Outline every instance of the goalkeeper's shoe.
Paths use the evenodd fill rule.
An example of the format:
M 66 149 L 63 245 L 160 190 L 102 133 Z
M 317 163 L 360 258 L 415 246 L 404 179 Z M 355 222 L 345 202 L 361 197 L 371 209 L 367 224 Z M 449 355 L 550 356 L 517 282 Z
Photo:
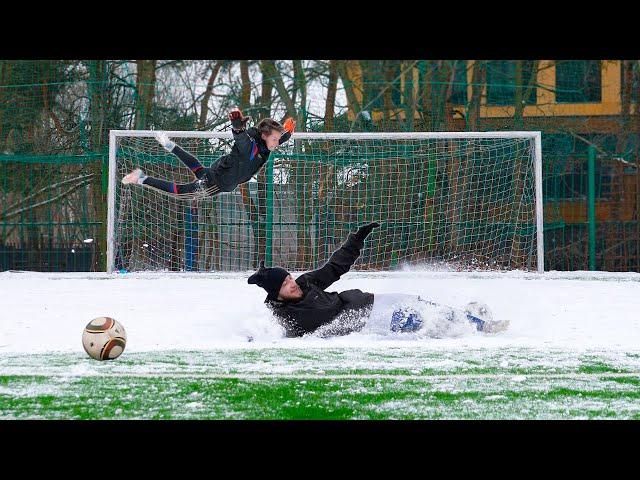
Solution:
M 506 330 L 510 324 L 509 320 L 494 320 L 492 312 L 486 304 L 479 302 L 470 302 L 465 308 L 465 312 L 469 320 L 476 325 L 478 331 L 485 333 L 497 333 Z
M 157 141 L 169 152 L 171 152 L 176 145 L 173 141 L 169 139 L 165 132 L 156 132 L 155 136 L 156 136 Z
M 482 329 L 482 332 L 487 333 L 496 333 L 501 332 L 507 329 L 510 324 L 510 320 L 494 320 L 490 321 L 486 321 Z
M 483 320 L 486 322 L 492 321 L 493 317 L 492 313 L 487 305 L 483 303 L 479 302 L 471 302 L 466 305 L 465 310 L 466 313 Z
M 122 180 L 122 184 L 142 184 L 147 177 L 141 169 L 137 168 L 125 176 Z

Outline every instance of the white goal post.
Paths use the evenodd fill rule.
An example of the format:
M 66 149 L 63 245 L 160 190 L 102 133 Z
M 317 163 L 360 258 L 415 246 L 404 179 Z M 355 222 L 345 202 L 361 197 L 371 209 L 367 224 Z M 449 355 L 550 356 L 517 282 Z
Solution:
M 107 237 L 107 271 L 185 270 L 190 271 L 251 270 L 261 259 L 297 272 L 321 265 L 350 230 L 364 221 L 378 220 L 384 225 L 373 234 L 354 269 L 379 270 L 395 268 L 404 264 L 423 264 L 459 270 L 506 270 L 519 269 L 544 272 L 541 131 L 357 133 L 295 133 L 292 139 L 273 152 L 265 167 L 251 181 L 233 191 L 210 197 L 179 198 L 145 186 L 121 184 L 121 177 L 138 166 L 149 175 L 183 184 L 193 180 L 190 171 L 156 142 L 154 130 L 110 130 Z M 232 132 L 166 131 L 167 136 L 200 159 L 206 168 L 231 148 Z

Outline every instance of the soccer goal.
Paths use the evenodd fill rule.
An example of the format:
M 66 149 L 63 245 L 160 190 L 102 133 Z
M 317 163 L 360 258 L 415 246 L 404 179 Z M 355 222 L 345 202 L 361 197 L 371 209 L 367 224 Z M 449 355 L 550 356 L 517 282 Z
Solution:
M 197 194 L 175 196 L 146 186 L 121 184 L 121 177 L 138 166 L 148 175 L 184 184 L 194 180 L 189 169 L 157 143 L 153 131 L 110 131 L 108 230 L 108 271 L 242 271 L 256 268 L 260 260 L 297 272 L 321 267 L 349 233 L 365 222 L 378 221 L 383 225 L 369 237 L 353 270 L 392 270 L 407 265 L 426 265 L 431 269 L 458 270 L 513 270 L 544 271 L 540 132 L 295 133 L 294 138 L 272 153 L 269 161 L 253 179 L 232 192 L 209 196 Z M 232 148 L 232 133 L 175 131 L 166 134 L 207 167 Z

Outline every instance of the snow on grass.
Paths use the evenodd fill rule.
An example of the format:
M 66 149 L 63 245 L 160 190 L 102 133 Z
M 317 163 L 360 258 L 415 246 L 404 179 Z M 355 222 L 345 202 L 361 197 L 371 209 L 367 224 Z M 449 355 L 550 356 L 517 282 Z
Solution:
M 519 272 L 493 273 L 419 272 L 350 273 L 329 288 L 336 291 L 356 288 L 375 293 L 409 293 L 460 308 L 470 301 L 481 301 L 490 305 L 496 319 L 510 319 L 510 330 L 494 336 L 472 333 L 453 338 L 433 339 L 403 334 L 376 335 L 364 333 L 329 339 L 313 338 L 285 339 L 264 305 L 264 290 L 246 283 L 247 274 L 137 274 L 113 275 L 99 274 L 0 273 L 0 352 L 82 352 L 81 333 L 85 325 L 96 316 L 111 316 L 121 322 L 127 331 L 128 341 L 125 353 L 145 351 L 278 346 L 287 348 L 399 346 L 408 347 L 420 345 L 442 350 L 453 348 L 504 348 L 508 346 L 579 348 L 632 348 L 640 342 L 640 274 L 616 274 L 585 272 L 550 272 L 543 275 Z
M 126 275 L 12 272 L 0 272 L 0 418 L 640 418 L 640 274 L 577 272 L 549 272 L 542 276 L 524 272 L 488 273 L 431 272 L 427 270 L 378 273 L 351 272 L 329 289 L 339 291 L 354 287 L 375 293 L 412 293 L 459 308 L 470 301 L 486 302 L 497 319 L 511 319 L 511 329 L 496 335 L 473 333 L 437 339 L 419 335 L 356 333 L 344 337 L 287 339 L 266 310 L 263 290 L 245 283 L 249 273 L 219 274 L 183 274 L 155 273 Z M 91 360 L 82 349 L 81 334 L 85 324 L 97 316 L 112 316 L 127 329 L 128 343 L 122 356 L 113 362 Z

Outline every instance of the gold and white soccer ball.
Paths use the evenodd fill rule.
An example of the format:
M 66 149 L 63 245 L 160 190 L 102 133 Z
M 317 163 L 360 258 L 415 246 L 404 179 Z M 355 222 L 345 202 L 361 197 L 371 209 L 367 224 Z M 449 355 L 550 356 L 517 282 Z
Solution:
M 119 322 L 112 318 L 108 317 L 100 317 L 94 319 L 88 323 L 83 332 L 82 337 L 83 346 L 88 355 L 97 360 L 109 360 L 114 359 L 120 356 L 124 350 L 126 343 L 126 332 L 123 326 Z

